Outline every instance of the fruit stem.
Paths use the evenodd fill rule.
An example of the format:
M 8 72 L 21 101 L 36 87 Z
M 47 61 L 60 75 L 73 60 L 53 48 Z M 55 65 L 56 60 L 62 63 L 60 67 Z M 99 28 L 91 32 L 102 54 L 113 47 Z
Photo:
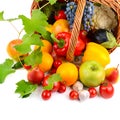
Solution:
M 117 70 L 119 66 L 119 63 L 116 68 Z

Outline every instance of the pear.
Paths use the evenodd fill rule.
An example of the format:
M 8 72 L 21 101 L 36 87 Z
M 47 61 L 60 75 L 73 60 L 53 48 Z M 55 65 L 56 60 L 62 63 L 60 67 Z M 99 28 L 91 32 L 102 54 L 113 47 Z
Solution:
M 106 69 L 105 72 L 105 79 L 113 84 L 117 83 L 119 76 L 119 72 L 118 68 L 119 64 L 117 67 L 111 67 Z

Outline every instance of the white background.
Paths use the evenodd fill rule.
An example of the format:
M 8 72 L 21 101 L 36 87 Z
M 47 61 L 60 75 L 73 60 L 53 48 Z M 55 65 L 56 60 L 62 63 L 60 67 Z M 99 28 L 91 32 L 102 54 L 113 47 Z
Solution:
M 16 82 L 22 79 L 26 79 L 26 71 L 20 70 L 13 74 L 9 75 L 6 80 L 4 84 L 0 84 L 0 120 L 9 120 L 7 119 L 14 120 L 38 120 L 42 119 L 46 120 L 50 119 L 55 120 L 67 119 L 82 120 L 82 119 L 89 120 L 101 120 L 99 119 L 108 120 L 119 120 L 120 118 L 119 112 L 120 110 L 120 81 L 116 84 L 114 85 L 115 89 L 115 93 L 113 97 L 110 99 L 105 99 L 98 97 L 91 99 L 89 99 L 83 102 L 77 101 L 73 101 L 69 100 L 67 91 L 63 94 L 59 94 L 55 93 L 50 100 L 46 101 L 43 101 L 40 96 L 41 90 L 42 89 L 37 89 L 29 98 L 23 99 L 19 98 L 19 95 L 14 93 L 14 92 L 16 88 Z M 19 14 L 23 14 L 27 16 L 28 17 L 30 17 L 30 9 L 32 2 L 32 0 L 0 0 L 0 11 L 4 10 L 5 14 L 5 18 L 14 18 L 18 16 Z M 0 63 L 4 62 L 5 59 L 9 57 L 6 51 L 6 47 L 9 41 L 10 41 L 17 38 L 18 34 L 11 24 L 7 22 L 0 22 Z M 118 48 L 110 55 L 111 59 L 111 63 L 107 66 L 117 66 L 120 62 L 120 48 Z M 19 31 L 22 29 L 22 25 L 21 21 L 15 21 L 13 23 Z

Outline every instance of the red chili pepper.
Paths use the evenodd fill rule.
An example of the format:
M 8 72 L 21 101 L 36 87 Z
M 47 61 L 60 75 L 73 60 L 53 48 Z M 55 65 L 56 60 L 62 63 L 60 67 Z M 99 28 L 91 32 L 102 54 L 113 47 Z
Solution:
M 64 11 L 65 10 L 59 10 L 55 15 L 55 20 L 62 19 L 66 19 L 66 15 Z

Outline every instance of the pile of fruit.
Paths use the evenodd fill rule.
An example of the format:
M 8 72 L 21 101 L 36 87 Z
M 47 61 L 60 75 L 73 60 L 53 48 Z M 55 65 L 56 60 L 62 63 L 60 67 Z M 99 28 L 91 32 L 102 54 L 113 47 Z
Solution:
M 25 34 L 22 39 L 18 39 L 12 40 L 8 43 L 7 47 L 7 51 L 9 55 L 12 59 L 6 59 L 4 63 L 0 64 L 0 71 L 4 71 L 0 73 L 0 83 L 4 82 L 7 75 L 14 72 L 19 69 L 23 69 L 27 70 L 27 80 L 22 80 L 16 83 L 17 89 L 16 87 L 15 93 L 19 93 L 22 98 L 28 97 L 32 93 L 39 87 L 42 87 L 41 96 L 44 100 L 48 100 L 55 92 L 64 93 L 68 87 L 70 88 L 69 97 L 72 100 L 78 100 L 82 101 L 89 98 L 92 98 L 98 95 L 104 98 L 111 98 L 114 93 L 114 88 L 113 84 L 117 83 L 119 75 L 118 66 L 109 68 L 105 68 L 110 62 L 110 55 L 108 51 L 110 49 L 119 46 L 114 35 L 112 31 L 114 31 L 116 24 L 110 28 L 108 25 L 104 25 L 104 29 L 103 27 L 104 21 L 101 26 L 98 27 L 98 23 L 97 19 L 97 15 L 95 13 L 95 7 L 99 7 L 103 6 L 97 3 L 93 3 L 87 0 L 85 9 L 84 10 L 81 28 L 78 38 L 77 44 L 75 48 L 74 55 L 74 61 L 71 62 L 66 59 L 66 56 L 69 45 L 69 41 L 71 36 L 71 31 L 73 26 L 75 14 L 77 7 L 77 3 L 70 0 L 40 0 L 40 8 L 33 10 L 31 18 L 27 18 L 27 17 L 23 15 L 19 15 L 17 19 L 20 19 L 22 20 L 24 28 Z M 0 12 L 1 20 L 6 21 L 3 16 L 3 12 Z M 115 15 L 115 13 L 110 9 L 111 13 Z M 9 22 L 16 19 L 8 19 Z M 111 21 L 112 24 L 112 18 Z

